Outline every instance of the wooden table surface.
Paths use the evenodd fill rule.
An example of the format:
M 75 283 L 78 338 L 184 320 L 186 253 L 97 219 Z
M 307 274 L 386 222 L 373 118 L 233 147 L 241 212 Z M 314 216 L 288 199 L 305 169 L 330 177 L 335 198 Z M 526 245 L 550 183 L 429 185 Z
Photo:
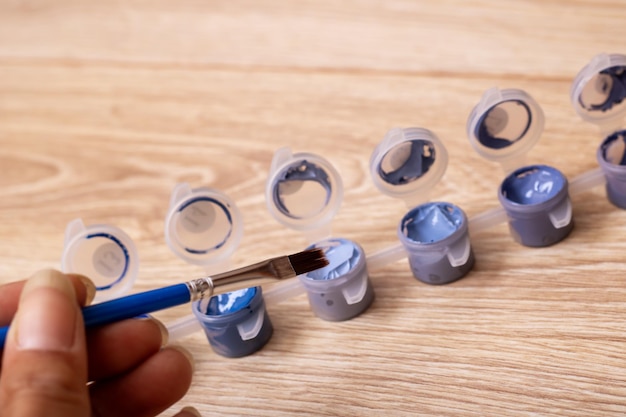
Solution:
M 626 1 L 452 1 L 367 0 L 282 2 L 267 0 L 166 1 L 6 0 L 0 3 L 0 280 L 9 281 L 26 277 L 42 267 L 60 267 L 64 228 L 73 219 L 119 226 L 134 239 L 140 255 L 140 269 L 133 292 L 178 282 L 203 273 L 200 267 L 186 264 L 171 253 L 164 241 L 164 225 L 171 189 L 180 182 L 219 189 L 235 200 L 244 217 L 244 238 L 232 261 L 237 265 L 305 247 L 302 235 L 277 223 L 265 209 L 264 188 L 273 152 L 283 146 L 324 156 L 340 171 L 346 188 L 344 201 L 333 225 L 333 235 L 357 240 L 369 254 L 397 243 L 396 226 L 406 210 L 404 203 L 381 194 L 372 183 L 367 166 L 371 153 L 389 128 L 419 126 L 433 130 L 445 144 L 450 160 L 446 174 L 433 191 L 432 198 L 456 203 L 471 217 L 499 205 L 495 192 L 504 175 L 500 167 L 481 158 L 471 147 L 464 128 L 470 111 L 489 87 L 524 89 L 540 103 L 546 115 L 545 132 L 528 160 L 553 165 L 571 178 L 597 167 L 595 152 L 602 137 L 597 128 L 581 120 L 570 105 L 569 88 L 576 73 L 597 53 L 626 53 Z M 268 309 L 276 332 L 263 350 L 242 359 L 227 359 L 213 353 L 202 333 L 181 341 L 197 359 L 194 380 L 189 393 L 175 408 L 193 404 L 206 416 L 383 415 L 491 416 L 534 415 L 579 416 L 626 414 L 626 278 L 624 273 L 626 212 L 608 203 L 602 186 L 573 198 L 576 227 L 567 239 L 549 248 L 531 249 L 514 242 L 505 223 L 471 238 L 477 263 L 465 278 L 448 286 L 428 286 L 413 278 L 405 259 L 370 274 L 377 298 L 364 314 L 345 322 L 326 322 L 313 315 L 303 294 Z M 157 314 L 165 323 L 189 313 L 187 305 Z

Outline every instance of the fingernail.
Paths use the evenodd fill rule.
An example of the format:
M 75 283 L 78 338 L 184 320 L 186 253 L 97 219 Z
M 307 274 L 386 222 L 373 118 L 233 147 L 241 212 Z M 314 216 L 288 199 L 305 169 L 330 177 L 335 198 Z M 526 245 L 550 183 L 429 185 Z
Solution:
M 168 330 L 164 324 L 160 321 L 152 317 L 152 318 L 149 319 L 152 320 L 158 327 L 160 331 L 162 340 L 161 341 L 161 346 L 163 347 L 167 345 L 169 340 L 169 334 Z
M 186 414 L 184 413 L 189 414 L 198 417 L 202 417 L 199 411 L 195 408 L 190 406 L 187 406 L 180 410 L 179 416 L 181 414 Z
M 85 306 L 89 306 L 93 301 L 96 295 L 96 287 L 94 283 L 90 279 L 85 276 L 78 274 L 74 274 L 83 284 L 86 290 L 86 295 Z
M 176 350 L 182 353 L 188 360 L 192 368 L 192 374 L 195 373 L 195 360 L 191 352 L 189 351 L 185 348 L 179 345 L 171 345 L 167 348 L 171 348 Z
M 52 270 L 45 270 L 37 273 L 26 283 L 22 291 L 18 308 L 17 314 L 11 327 L 18 347 L 23 350 L 68 351 L 75 345 L 76 331 L 79 309 L 75 299 L 74 289 L 69 279 L 60 272 Z

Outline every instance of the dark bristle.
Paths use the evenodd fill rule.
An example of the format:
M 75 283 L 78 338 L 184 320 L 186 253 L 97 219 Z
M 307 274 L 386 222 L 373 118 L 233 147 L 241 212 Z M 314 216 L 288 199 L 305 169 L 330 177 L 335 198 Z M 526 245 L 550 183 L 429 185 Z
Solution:
M 288 257 L 292 267 L 296 275 L 304 274 L 327 266 L 329 262 L 324 253 L 323 249 L 315 248 L 291 255 Z

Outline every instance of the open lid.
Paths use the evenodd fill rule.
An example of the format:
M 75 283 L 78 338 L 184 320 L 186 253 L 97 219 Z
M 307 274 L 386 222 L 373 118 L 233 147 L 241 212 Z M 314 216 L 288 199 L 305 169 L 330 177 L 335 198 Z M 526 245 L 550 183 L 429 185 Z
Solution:
M 133 285 L 137 276 L 139 264 L 137 250 L 131 238 L 119 228 L 113 226 L 101 224 L 85 226 L 80 218 L 68 223 L 65 232 L 64 250 L 62 257 L 62 271 L 68 273 L 77 273 L 89 277 L 94 283 L 97 290 L 94 302 L 100 302 L 118 297 L 128 292 Z
M 309 153 L 292 153 L 290 149 L 285 147 L 276 151 L 273 158 L 266 186 L 266 202 L 270 213 L 277 221 L 290 228 L 305 232 L 312 241 L 330 235 L 330 222 L 338 210 L 343 197 L 343 186 L 341 178 L 338 172 L 327 160 L 317 155 Z
M 374 184 L 381 192 L 392 197 L 403 199 L 410 206 L 426 201 L 431 190 L 442 177 L 447 167 L 448 157 L 447 152 L 443 144 L 434 133 L 426 129 L 412 127 L 414 128 L 394 128 L 388 131 L 382 141 L 374 150 L 370 159 L 370 171 Z
M 599 54 L 592 59 L 576 76 L 571 87 L 570 98 L 575 111 L 586 121 L 611 129 L 617 127 L 623 120 L 626 115 L 626 55 L 612 54 Z
M 544 115 L 542 109 L 534 99 L 524 91 L 516 89 L 503 89 L 493 88 L 486 91 L 479 102 L 471 112 L 467 124 L 467 132 L 470 142 L 476 151 L 483 157 L 492 161 L 501 163 L 507 171 L 523 165 L 527 153 L 538 141 L 542 133 L 544 125 Z
M 165 224 L 165 235 L 166 243 L 177 256 L 189 263 L 206 266 L 227 260 L 239 245 L 243 232 L 242 216 L 233 201 L 219 191 L 208 188 L 199 188 L 193 189 L 186 183 L 181 183 L 174 188 L 170 201 L 170 205 Z

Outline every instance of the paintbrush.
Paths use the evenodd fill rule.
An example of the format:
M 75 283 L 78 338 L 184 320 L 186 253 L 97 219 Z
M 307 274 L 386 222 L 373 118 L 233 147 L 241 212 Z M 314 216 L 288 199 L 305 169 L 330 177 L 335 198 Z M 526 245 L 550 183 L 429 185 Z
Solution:
M 85 326 L 89 328 L 143 315 L 220 294 L 251 287 L 274 281 L 287 279 L 325 267 L 329 263 L 322 249 L 312 249 L 294 254 L 271 259 L 227 272 L 186 282 L 123 297 L 82 308 Z M 3 348 L 9 326 L 0 328 L 0 348 Z

